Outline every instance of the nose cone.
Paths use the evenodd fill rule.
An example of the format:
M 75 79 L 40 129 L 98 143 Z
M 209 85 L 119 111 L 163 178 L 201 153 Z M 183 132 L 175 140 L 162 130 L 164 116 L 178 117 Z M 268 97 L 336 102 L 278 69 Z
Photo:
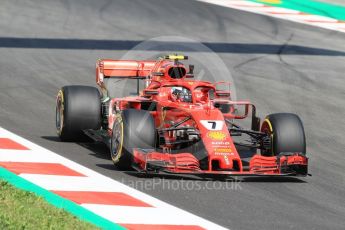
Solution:
M 210 156 L 210 168 L 212 171 L 219 170 L 232 170 L 233 168 L 233 159 L 229 157 L 227 153 L 223 153 L 222 155 L 218 155 Z
M 242 164 L 238 153 L 229 132 L 222 113 L 218 109 L 214 109 L 207 112 L 195 114 L 193 115 L 196 122 L 200 131 L 204 145 L 208 153 L 209 163 L 209 170 L 214 171 L 242 171 Z

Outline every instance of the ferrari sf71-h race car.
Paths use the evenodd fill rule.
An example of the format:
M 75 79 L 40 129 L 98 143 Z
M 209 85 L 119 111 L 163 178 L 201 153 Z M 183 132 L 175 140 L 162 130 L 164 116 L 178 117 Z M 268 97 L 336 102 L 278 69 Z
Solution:
M 145 173 L 193 174 L 201 177 L 264 176 L 308 176 L 308 162 L 304 129 L 301 120 L 297 115 L 289 113 L 280 113 L 268 115 L 262 122 L 256 115 L 256 107 L 248 101 L 232 101 L 228 82 L 212 82 L 193 80 L 194 65 L 186 67 L 182 62 L 188 56 L 176 55 L 168 55 L 155 60 L 138 61 L 134 60 L 98 60 L 96 66 L 96 81 L 100 90 L 94 87 L 75 85 L 62 87 L 57 96 L 56 113 L 56 126 L 59 137 L 64 141 L 75 141 L 86 135 L 96 141 L 104 142 L 109 148 L 112 161 L 119 168 L 125 170 L 133 169 Z M 119 98 L 114 97 L 111 88 L 120 79 L 135 79 L 138 83 L 136 95 Z M 251 128 L 245 129 L 237 123 L 248 117 Z M 139 80 L 145 80 L 145 88 L 140 91 Z

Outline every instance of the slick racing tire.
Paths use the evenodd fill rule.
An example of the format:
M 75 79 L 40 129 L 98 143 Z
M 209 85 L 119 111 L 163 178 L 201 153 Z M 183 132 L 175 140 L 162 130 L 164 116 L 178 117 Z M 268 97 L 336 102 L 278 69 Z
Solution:
M 281 153 L 286 152 L 299 152 L 305 154 L 306 152 L 306 144 L 304 128 L 301 119 L 297 115 L 289 113 L 279 113 L 268 115 L 265 119 L 261 127 L 261 131 L 268 134 L 269 142 L 269 146 L 266 145 L 261 151 L 261 154 L 265 156 L 275 156 Z
M 111 158 L 115 166 L 122 170 L 129 170 L 132 168 L 133 156 L 133 148 L 148 149 L 154 149 L 156 137 L 156 132 L 154 120 L 153 116 L 148 111 L 131 109 L 127 109 L 118 114 L 114 123 L 111 141 L 111 146 L 110 150 L 111 154 Z
M 86 136 L 84 135 L 83 130 L 90 129 L 96 130 L 100 128 L 101 122 L 101 104 L 99 91 L 95 87 L 74 85 L 72 86 L 65 86 L 58 92 L 56 106 L 56 127 L 58 135 L 62 141 L 76 141 L 85 140 Z

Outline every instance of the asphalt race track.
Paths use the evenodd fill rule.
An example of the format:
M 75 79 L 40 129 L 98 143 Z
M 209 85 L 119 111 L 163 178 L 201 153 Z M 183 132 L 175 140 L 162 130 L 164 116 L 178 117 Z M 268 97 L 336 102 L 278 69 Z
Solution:
M 139 1 L 87 0 L 83 1 L 61 0 L 2 0 L 0 4 L 0 126 L 66 157 L 112 178 L 128 184 L 138 181 L 152 180 L 116 170 L 109 159 L 106 148 L 98 144 L 61 143 L 55 135 L 55 99 L 58 89 L 64 85 L 75 84 L 95 85 L 94 69 L 96 60 L 100 58 L 119 58 L 142 41 L 161 36 L 178 36 L 201 42 L 218 54 L 231 72 L 237 90 L 237 98 L 250 99 L 256 104 L 261 117 L 270 113 L 286 111 L 296 113 L 302 118 L 306 130 L 311 177 L 300 179 L 269 179 L 249 180 L 240 183 L 240 188 L 224 190 L 218 189 L 167 189 L 161 182 L 152 189 L 138 188 L 158 198 L 230 229 L 345 229 L 345 159 L 344 154 L 345 118 L 345 34 L 309 26 L 193 1 Z M 164 45 L 156 49 L 164 52 Z M 169 178 L 168 183 L 177 179 Z M 206 181 L 198 181 L 202 186 Z M 188 47 L 184 53 L 188 56 Z M 221 80 L 228 76 L 219 76 Z M 192 55 L 199 55 L 194 50 Z

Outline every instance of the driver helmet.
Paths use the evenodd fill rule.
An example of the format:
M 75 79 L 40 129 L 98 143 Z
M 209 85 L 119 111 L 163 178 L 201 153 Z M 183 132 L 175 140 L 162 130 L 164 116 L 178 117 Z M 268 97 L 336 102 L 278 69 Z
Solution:
M 175 101 L 182 102 L 192 102 L 192 99 L 190 91 L 188 89 L 181 87 L 172 87 L 172 91 L 171 92 Z

